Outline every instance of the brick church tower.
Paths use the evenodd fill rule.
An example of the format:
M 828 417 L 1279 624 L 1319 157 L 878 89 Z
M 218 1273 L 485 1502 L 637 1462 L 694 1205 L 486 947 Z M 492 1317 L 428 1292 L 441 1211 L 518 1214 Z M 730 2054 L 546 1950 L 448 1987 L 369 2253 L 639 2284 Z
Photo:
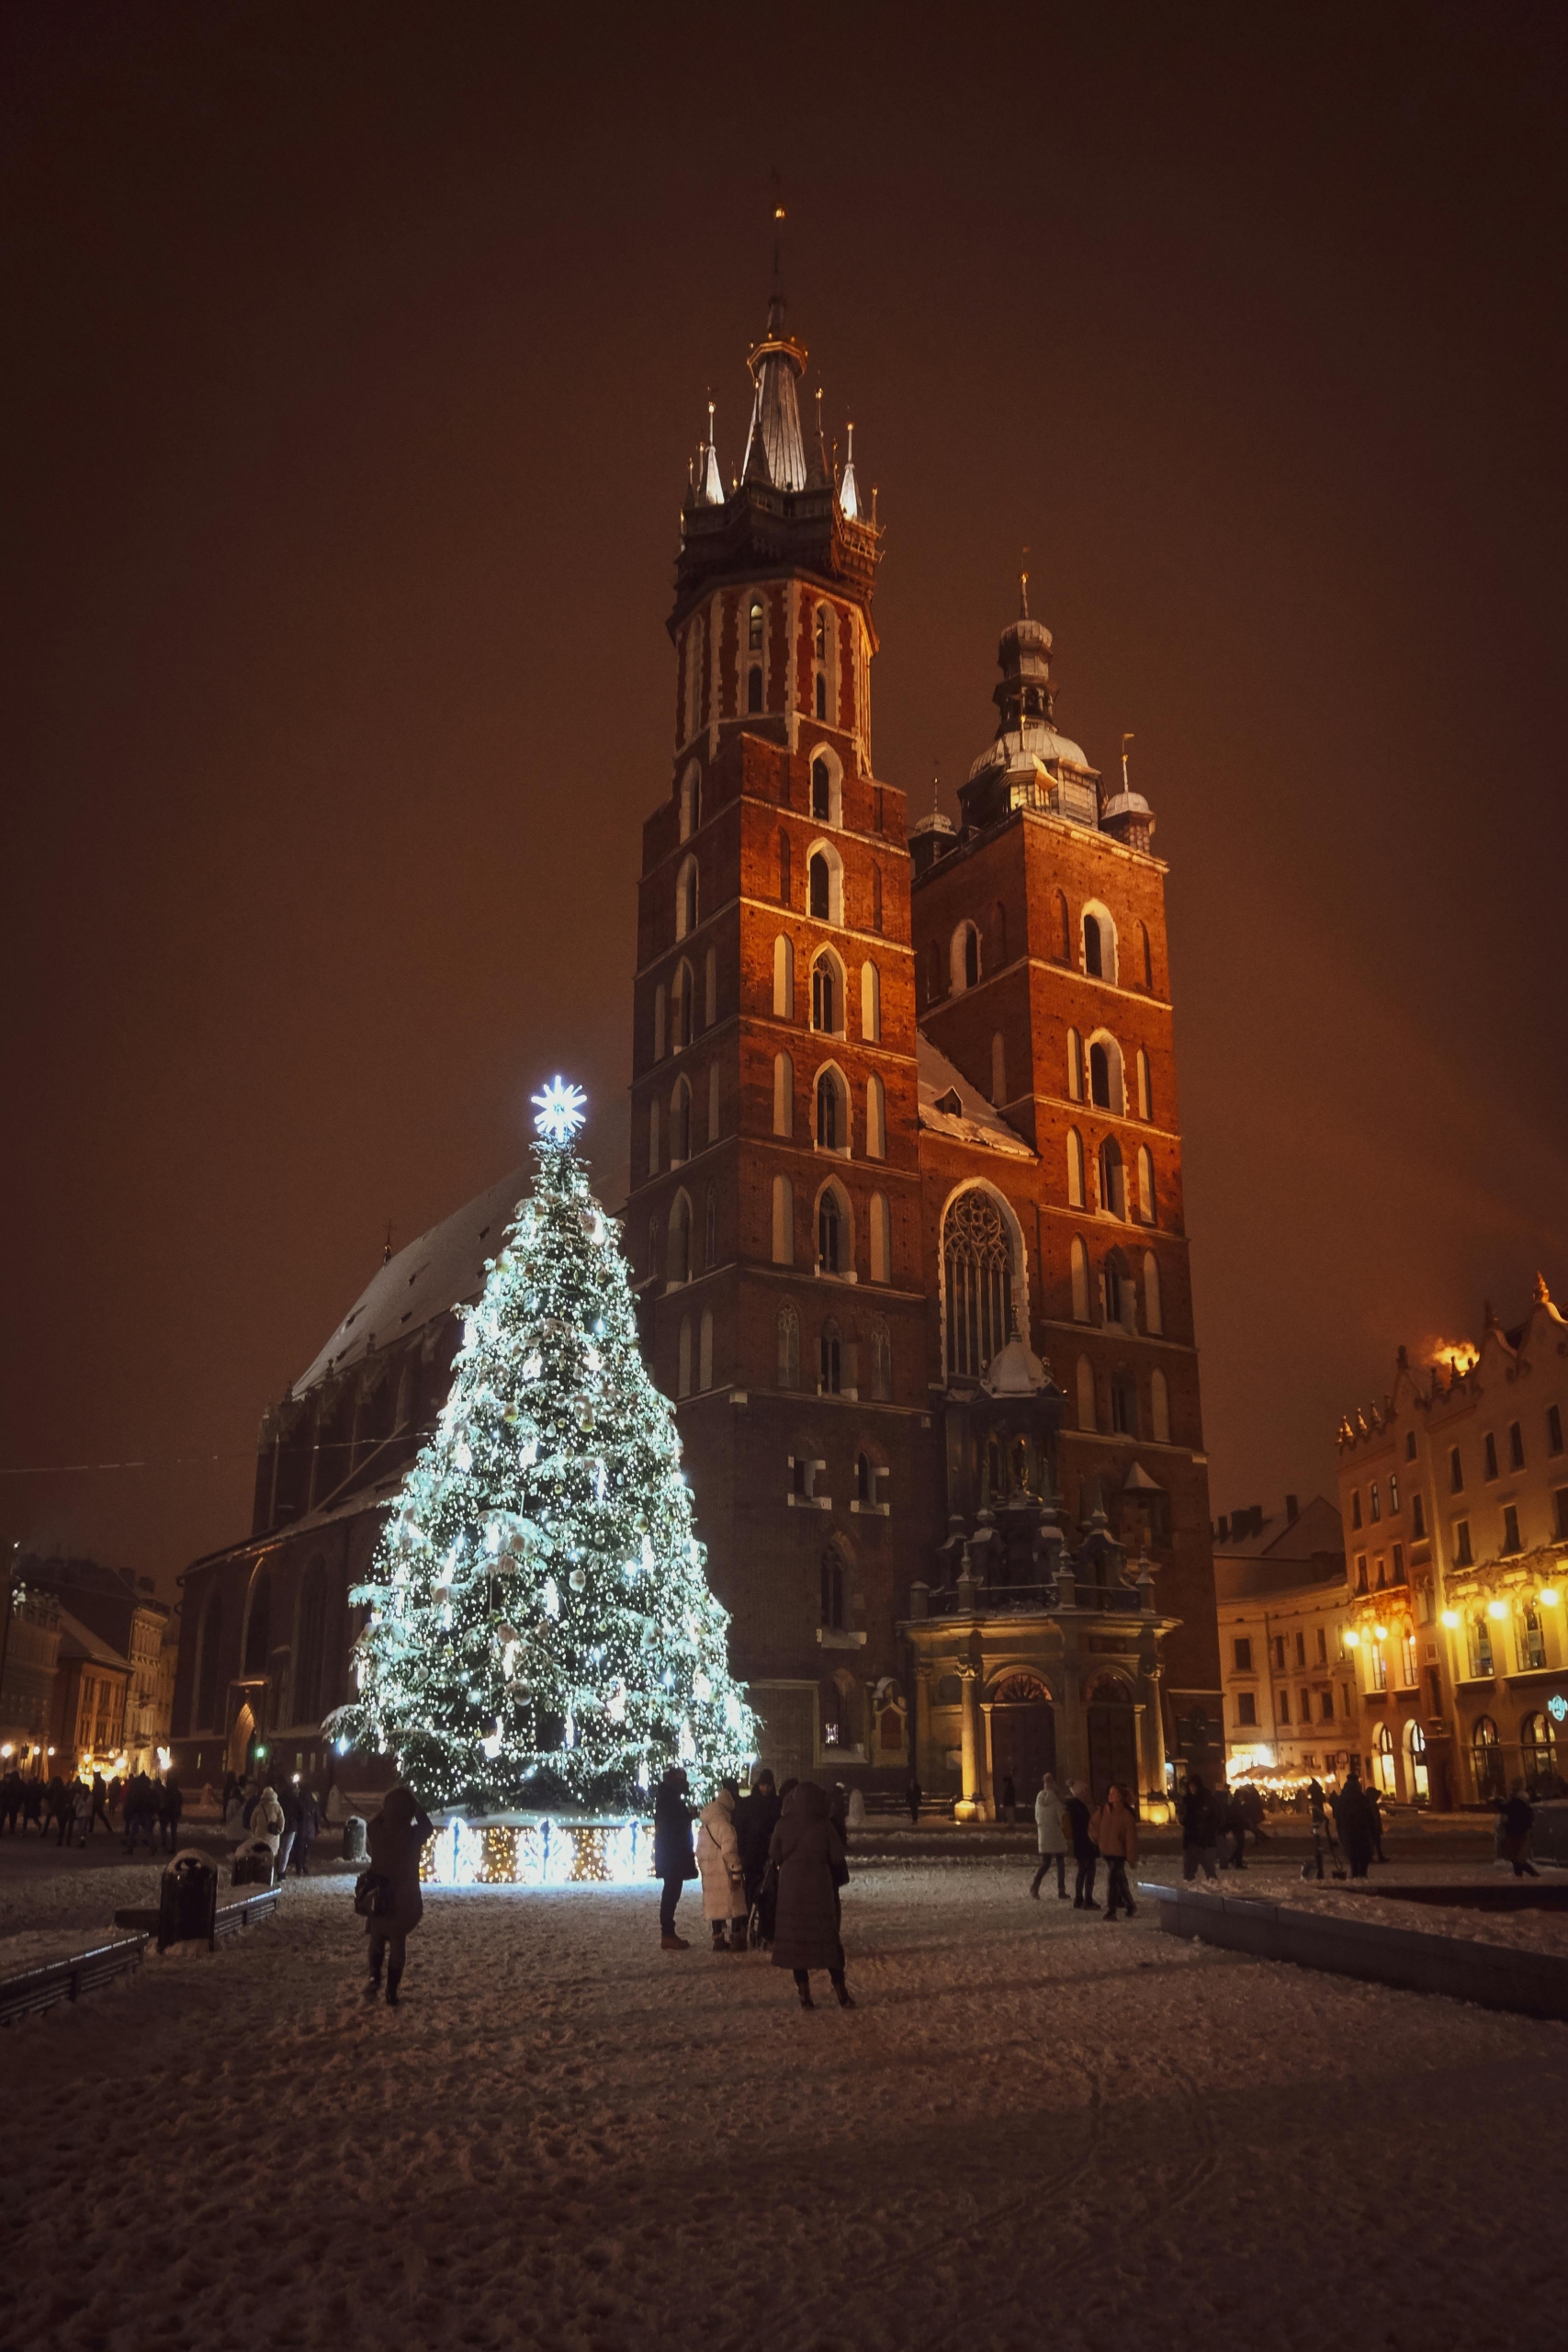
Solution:
M 771 1755 L 810 1770 L 822 1738 L 859 1746 L 859 1694 L 897 1671 L 892 1496 L 906 1512 L 921 1484 L 927 1401 L 914 991 L 904 796 L 873 774 L 869 687 L 878 532 L 861 498 L 852 453 L 835 472 L 818 416 L 803 430 L 797 388 L 807 360 L 775 295 L 765 335 L 750 355 L 753 405 L 740 478 L 727 493 L 709 427 L 684 504 L 671 632 L 676 659 L 672 793 L 645 824 L 635 1007 L 631 1188 L 626 1225 L 655 1374 L 674 1398 L 716 1590 L 737 1615 L 733 1655 L 768 1723 Z
M 961 828 L 931 816 L 907 832 L 904 794 L 874 775 L 869 691 L 879 537 L 849 456 L 840 470 L 798 396 L 807 359 L 777 297 L 749 360 L 753 399 L 743 463 L 727 490 L 709 421 L 684 503 L 671 632 L 676 659 L 671 792 L 645 823 L 634 1020 L 631 1177 L 626 1225 L 651 1366 L 676 1406 L 715 1589 L 733 1613 L 732 1666 L 750 1684 L 774 1767 L 892 1784 L 910 1770 L 984 1814 L 1005 1776 L 1026 1779 L 1046 1761 L 1161 1790 L 1173 1756 L 1210 1762 L 1220 1732 L 1212 1561 L 1180 1189 L 1161 865 L 1147 805 L 1125 786 L 1116 796 L 1054 722 L 1049 631 L 1025 611 L 1002 638 L 998 730 L 963 787 Z

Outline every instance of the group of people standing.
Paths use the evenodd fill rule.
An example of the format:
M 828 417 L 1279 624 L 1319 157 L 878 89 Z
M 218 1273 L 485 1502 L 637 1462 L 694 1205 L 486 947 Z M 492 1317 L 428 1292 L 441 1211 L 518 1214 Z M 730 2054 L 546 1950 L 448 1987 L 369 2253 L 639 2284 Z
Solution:
M 264 1843 L 271 1849 L 274 1879 L 281 1880 L 291 1866 L 298 1876 L 308 1874 L 310 1849 L 321 1826 L 321 1806 L 311 1786 L 299 1779 L 284 1781 L 280 1789 L 257 1781 L 246 1782 L 231 1774 L 224 1786 L 222 1804 L 225 1828 L 239 1837 L 242 1846 Z
M 174 1852 L 185 1801 L 178 1781 L 171 1775 L 161 1776 L 140 1771 L 108 1780 L 96 1770 L 88 1780 L 80 1771 L 68 1782 L 59 1772 L 47 1781 L 24 1778 L 14 1767 L 0 1779 L 0 1831 L 18 1835 L 34 1826 L 45 1839 L 52 1826 L 59 1846 L 85 1847 L 101 1821 L 107 1837 L 116 1835 L 115 1815 L 118 1814 L 127 1853 L 144 1840 L 150 1851 Z
M 1140 1853 L 1137 1813 L 1127 1790 L 1112 1782 L 1099 1806 L 1091 1805 L 1089 1785 L 1081 1780 L 1072 1780 L 1064 1794 L 1053 1772 L 1045 1772 L 1033 1805 L 1039 1865 L 1030 1888 L 1031 1896 L 1039 1900 L 1041 1887 L 1055 1865 L 1057 1900 L 1066 1901 L 1066 1865 L 1069 1854 L 1075 1864 L 1074 1909 L 1098 1911 L 1102 1907 L 1094 1892 L 1100 1860 L 1108 1865 L 1104 1920 L 1113 1924 L 1120 1913 L 1136 1914 L 1127 1877 L 1128 1865 L 1136 1862 Z
M 847 1817 L 840 1789 L 830 1794 L 818 1783 L 787 1779 L 781 1789 L 768 1768 L 758 1769 L 744 1797 L 734 1779 L 724 1780 L 708 1805 L 693 1808 L 686 1774 L 677 1767 L 665 1772 L 655 1799 L 653 1871 L 661 1883 L 660 1948 L 683 1952 L 690 1944 L 676 1932 L 676 1910 L 685 1883 L 700 1878 L 704 1915 L 709 1925 L 714 1953 L 744 1952 L 755 1942 L 777 1966 L 791 1970 L 802 2008 L 813 2008 L 810 1972 L 825 1969 L 840 2007 L 855 2006 L 847 1987 L 840 1929 L 840 1893 L 849 1877 L 845 1838 Z

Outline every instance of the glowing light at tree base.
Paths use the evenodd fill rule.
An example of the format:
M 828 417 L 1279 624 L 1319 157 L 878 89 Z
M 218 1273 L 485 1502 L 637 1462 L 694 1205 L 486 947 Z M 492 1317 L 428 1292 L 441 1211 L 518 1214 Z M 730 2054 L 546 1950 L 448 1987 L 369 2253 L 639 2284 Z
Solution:
M 453 1816 L 438 1821 L 436 1836 L 425 1846 L 420 1876 L 425 1884 L 439 1887 L 555 1887 L 649 1883 L 652 1864 L 652 1828 L 645 1820 L 561 1820 L 547 1815 L 505 1815 L 480 1817 Z

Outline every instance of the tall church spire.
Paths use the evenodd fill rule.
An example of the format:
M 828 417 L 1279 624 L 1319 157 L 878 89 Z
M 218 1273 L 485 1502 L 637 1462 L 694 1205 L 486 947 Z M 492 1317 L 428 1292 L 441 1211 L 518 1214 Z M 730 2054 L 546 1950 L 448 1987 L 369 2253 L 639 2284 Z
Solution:
M 756 390 L 741 479 L 766 483 L 784 491 L 797 492 L 807 487 L 807 472 L 796 397 L 796 383 L 805 372 L 807 351 L 785 332 L 785 304 L 782 292 L 775 291 L 770 302 L 766 334 L 747 357 Z

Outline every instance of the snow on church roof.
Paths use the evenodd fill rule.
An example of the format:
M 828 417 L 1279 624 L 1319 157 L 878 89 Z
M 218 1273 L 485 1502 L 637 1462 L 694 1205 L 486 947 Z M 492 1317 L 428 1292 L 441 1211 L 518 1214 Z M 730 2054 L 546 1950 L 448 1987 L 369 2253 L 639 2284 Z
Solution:
M 917 1031 L 919 1126 L 954 1140 L 1030 1159 L 1036 1157 L 1032 1149 L 932 1044 L 923 1031 Z
M 298 1397 L 344 1366 L 362 1360 L 375 1347 L 383 1348 L 459 1304 L 478 1297 L 485 1282 L 485 1260 L 495 1258 L 516 1207 L 531 1188 L 527 1170 L 519 1168 L 507 1174 L 461 1210 L 428 1230 L 381 1266 L 291 1393 Z

